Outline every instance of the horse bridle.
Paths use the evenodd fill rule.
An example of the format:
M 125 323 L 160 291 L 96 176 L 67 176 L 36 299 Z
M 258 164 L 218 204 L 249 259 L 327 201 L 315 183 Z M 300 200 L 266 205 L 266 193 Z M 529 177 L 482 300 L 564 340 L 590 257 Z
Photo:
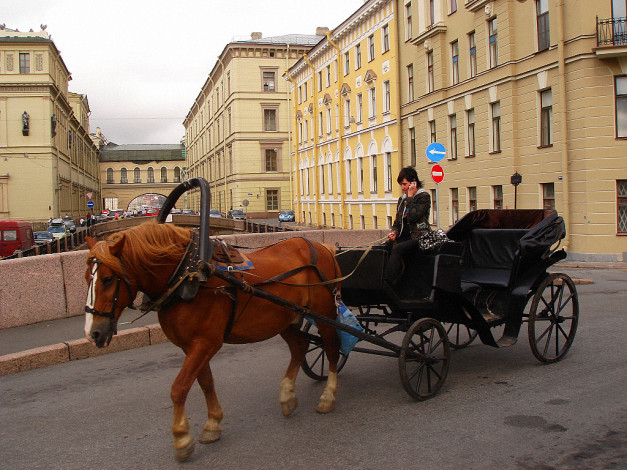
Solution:
M 129 297 L 129 303 L 126 308 L 134 308 L 133 304 L 134 300 L 132 292 L 131 284 L 126 276 L 122 277 L 116 275 L 116 284 L 113 302 L 110 312 L 104 312 L 89 306 L 85 306 L 85 312 L 114 320 L 115 318 L 115 311 L 117 306 L 121 283 L 124 282 L 126 286 Z M 89 262 L 92 267 L 90 284 L 88 288 L 91 292 L 92 296 L 91 298 L 95 300 L 95 287 L 94 279 L 99 267 L 102 262 L 95 257 L 94 257 L 89 260 Z

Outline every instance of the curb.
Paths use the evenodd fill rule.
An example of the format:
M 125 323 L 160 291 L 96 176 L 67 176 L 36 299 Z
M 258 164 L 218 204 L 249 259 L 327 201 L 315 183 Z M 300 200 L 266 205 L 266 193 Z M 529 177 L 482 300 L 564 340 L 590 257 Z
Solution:
M 0 376 L 21 372 L 77 360 L 84 359 L 136 348 L 163 343 L 169 341 L 161 330 L 161 326 L 157 323 L 141 327 L 120 331 L 112 340 L 108 348 L 98 349 L 85 338 L 0 356 Z

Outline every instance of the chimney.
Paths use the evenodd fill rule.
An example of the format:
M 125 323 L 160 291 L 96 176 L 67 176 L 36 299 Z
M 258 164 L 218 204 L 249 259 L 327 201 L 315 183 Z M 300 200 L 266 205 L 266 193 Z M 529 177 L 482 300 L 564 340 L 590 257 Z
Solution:
M 251 39 L 254 40 L 258 40 L 262 38 L 262 32 L 252 32 L 251 35 Z
M 324 36 L 329 30 L 329 28 L 327 27 L 317 27 L 316 29 L 316 33 L 314 33 L 318 36 Z

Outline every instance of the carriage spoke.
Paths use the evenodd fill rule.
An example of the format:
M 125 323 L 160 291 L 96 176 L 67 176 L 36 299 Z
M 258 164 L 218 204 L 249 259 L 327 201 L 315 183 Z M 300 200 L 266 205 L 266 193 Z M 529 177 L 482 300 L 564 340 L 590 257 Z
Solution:
M 544 356 L 546 356 L 548 348 L 551 342 L 552 333 L 553 329 L 553 325 L 552 324 L 548 330 L 549 332 L 545 345 L 544 350 Z

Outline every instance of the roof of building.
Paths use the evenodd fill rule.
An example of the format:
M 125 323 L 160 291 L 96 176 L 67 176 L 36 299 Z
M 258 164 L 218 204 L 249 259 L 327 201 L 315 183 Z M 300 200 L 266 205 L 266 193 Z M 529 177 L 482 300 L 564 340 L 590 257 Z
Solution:
M 322 35 L 291 34 L 290 34 L 285 35 L 269 37 L 264 37 L 257 39 L 251 39 L 236 41 L 232 44 L 247 44 L 251 43 L 256 44 L 284 44 L 295 45 L 314 46 L 326 36 Z
M 123 144 L 119 145 L 111 142 L 100 148 L 100 162 L 113 162 L 128 161 L 136 163 L 145 163 L 153 161 L 167 161 L 172 160 L 181 161 L 185 161 L 184 148 L 183 144 Z

